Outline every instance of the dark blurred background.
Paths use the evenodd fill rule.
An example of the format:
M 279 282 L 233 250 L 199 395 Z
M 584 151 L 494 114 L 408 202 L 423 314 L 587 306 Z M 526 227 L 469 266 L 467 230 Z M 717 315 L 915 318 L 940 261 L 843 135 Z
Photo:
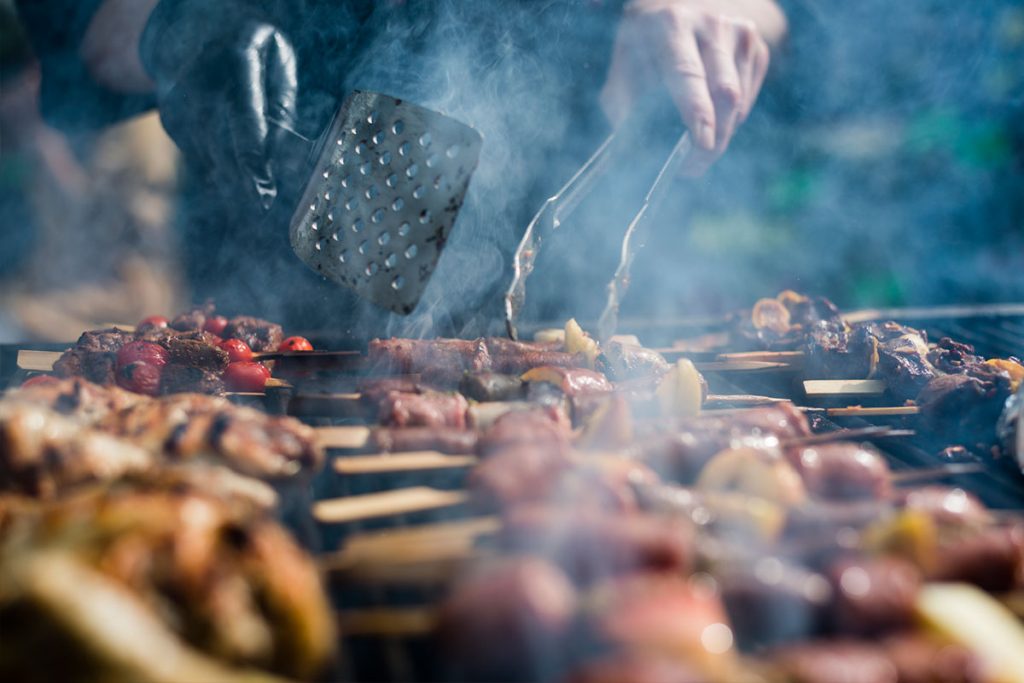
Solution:
M 791 38 L 777 54 L 760 102 L 724 158 L 700 181 L 680 181 L 672 201 L 661 211 L 659 228 L 637 264 L 623 315 L 670 318 L 727 311 L 787 287 L 830 297 L 844 307 L 1024 301 L 1024 9 L 1018 0 L 860 0 L 856 2 L 785 0 Z M 44 124 L 36 107 L 39 73 L 9 0 L 0 2 L 0 341 L 73 338 L 85 327 L 172 311 L 189 300 L 173 231 L 178 194 L 176 152 L 152 114 L 103 131 L 66 137 Z M 599 310 L 629 212 L 666 148 L 648 147 L 620 163 L 626 172 L 552 242 L 535 276 L 530 312 L 536 319 L 593 318 Z M 600 138 L 596 131 L 587 145 L 549 154 L 529 192 L 514 197 L 515 211 L 463 215 L 446 259 L 452 264 L 432 286 L 427 306 L 470 307 L 454 320 L 478 320 L 446 332 L 478 332 L 498 324 L 496 298 L 508 276 L 509 252 L 532 213 L 566 178 Z M 454 274 L 463 279 L 458 296 L 444 296 Z M 488 291 L 487 303 L 465 294 Z

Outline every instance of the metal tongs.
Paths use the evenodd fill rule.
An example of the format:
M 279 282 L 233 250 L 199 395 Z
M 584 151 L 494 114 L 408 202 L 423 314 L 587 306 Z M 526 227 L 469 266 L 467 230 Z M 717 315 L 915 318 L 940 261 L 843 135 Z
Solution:
M 569 217 L 609 168 L 611 160 L 620 155 L 630 143 L 621 126 L 607 138 L 594 153 L 556 194 L 548 198 L 530 222 L 516 251 L 513 263 L 513 279 L 505 297 L 505 317 L 508 334 L 513 340 L 518 338 L 516 322 L 525 302 L 526 282 L 534 267 L 536 258 L 543 241 Z M 689 133 L 684 133 L 677 142 L 646 195 L 643 204 L 627 227 L 622 246 L 619 265 L 608 287 L 608 299 L 599 323 L 599 338 L 604 342 L 614 334 L 617 323 L 619 305 L 629 285 L 629 271 L 636 254 L 644 245 L 649 234 L 650 218 L 671 187 L 670 180 L 678 175 L 692 148 Z

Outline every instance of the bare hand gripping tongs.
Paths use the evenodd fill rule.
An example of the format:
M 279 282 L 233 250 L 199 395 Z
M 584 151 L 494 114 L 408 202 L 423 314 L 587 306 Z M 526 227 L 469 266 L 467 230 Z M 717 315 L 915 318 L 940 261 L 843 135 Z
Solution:
M 506 325 L 509 336 L 515 340 L 518 336 L 516 322 L 525 302 L 527 280 L 533 269 L 536 258 L 543 241 L 567 219 L 610 167 L 610 161 L 625 150 L 627 137 L 620 128 L 611 134 L 563 187 L 545 202 L 529 224 L 515 254 L 513 264 L 514 276 L 505 298 Z M 689 133 L 684 133 L 675 145 L 648 192 L 640 209 L 628 225 L 622 245 L 619 265 L 608 287 L 608 300 L 599 322 L 599 339 L 606 340 L 614 334 L 617 323 L 619 305 L 629 286 L 629 270 L 636 255 L 646 242 L 652 217 L 656 212 L 656 208 L 667 195 L 672 179 L 678 175 L 692 148 Z

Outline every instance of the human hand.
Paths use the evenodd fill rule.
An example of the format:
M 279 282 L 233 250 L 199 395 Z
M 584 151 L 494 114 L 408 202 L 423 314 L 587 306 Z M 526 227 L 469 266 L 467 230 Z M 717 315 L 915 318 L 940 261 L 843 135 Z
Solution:
M 295 53 L 288 39 L 247 2 L 236 0 L 215 3 L 163 0 L 154 12 L 143 35 L 140 50 L 143 62 L 155 82 L 161 121 L 190 164 L 202 171 L 223 195 L 240 201 L 255 200 L 262 209 L 269 210 L 279 190 L 272 163 L 275 149 L 294 128 L 297 86 Z
M 736 130 L 748 117 L 764 81 L 769 66 L 770 49 L 752 19 L 723 13 L 723 3 L 698 0 L 634 0 L 627 4 L 617 36 L 608 77 L 601 93 L 601 104 L 610 121 L 616 126 L 624 120 L 635 103 L 654 88 L 665 87 L 678 109 L 695 145 L 683 173 L 700 176 L 727 148 Z

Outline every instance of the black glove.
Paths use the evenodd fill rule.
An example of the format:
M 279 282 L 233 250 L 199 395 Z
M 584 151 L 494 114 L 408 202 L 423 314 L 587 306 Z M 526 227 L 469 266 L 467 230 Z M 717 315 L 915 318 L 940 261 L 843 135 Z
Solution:
M 274 165 L 275 149 L 294 137 L 297 86 L 296 57 L 291 44 L 254 1 L 240 0 L 161 0 L 151 15 L 139 45 L 142 62 L 156 84 L 157 100 L 163 126 L 181 149 L 188 163 L 204 175 L 226 201 L 255 203 L 265 211 L 269 210 L 279 191 Z

